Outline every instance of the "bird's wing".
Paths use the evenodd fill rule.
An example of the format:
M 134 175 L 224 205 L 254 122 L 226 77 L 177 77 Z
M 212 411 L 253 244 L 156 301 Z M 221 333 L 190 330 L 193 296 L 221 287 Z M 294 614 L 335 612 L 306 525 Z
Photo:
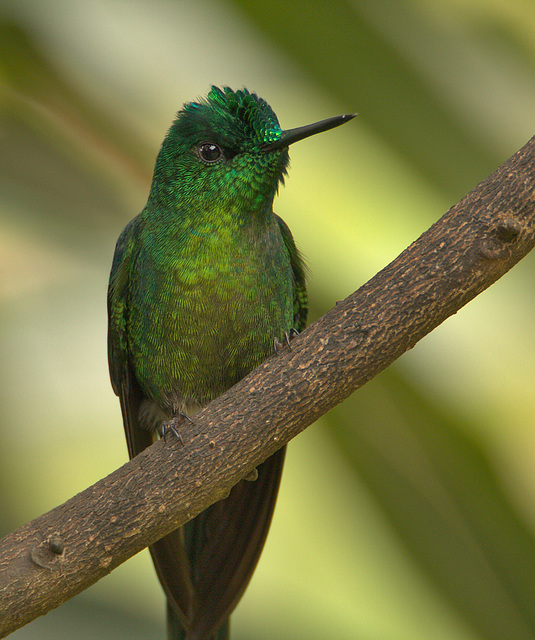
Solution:
M 290 258 L 294 280 L 294 328 L 299 331 L 305 329 L 308 311 L 308 298 L 306 288 L 306 265 L 302 257 L 295 244 L 291 231 L 284 221 L 279 216 L 275 215 L 280 228 L 282 237 Z
M 117 242 L 111 271 L 108 292 L 108 357 L 110 374 L 113 390 L 119 396 L 129 454 L 131 459 L 153 442 L 152 434 L 139 424 L 139 410 L 143 398 L 143 394 L 133 371 L 129 358 L 127 331 L 130 290 L 132 275 L 139 250 L 137 236 L 139 229 L 139 218 L 134 218 L 124 229 Z
M 125 228 L 118 239 L 115 251 L 108 290 L 108 357 L 110 374 L 113 390 L 119 396 L 129 453 L 132 458 L 152 443 L 152 436 L 148 431 L 141 428 L 139 424 L 139 409 L 142 398 L 142 394 L 131 368 L 128 356 L 127 329 L 129 294 L 131 273 L 138 252 L 137 233 L 139 219 L 135 218 Z
M 283 447 L 257 468 L 258 476 L 255 481 L 241 480 L 231 491 L 228 497 L 214 504 L 185 525 L 182 529 L 165 537 L 151 547 L 151 554 L 161 582 L 170 603 L 182 624 L 188 629 L 188 639 L 201 640 L 212 637 L 222 627 L 242 596 L 253 573 L 261 553 L 269 528 L 279 487 L 285 452 Z M 181 577 L 184 566 L 188 566 L 190 582 L 185 582 Z
M 136 217 L 125 228 L 119 238 L 116 246 L 108 290 L 108 354 L 110 374 L 113 389 L 119 397 L 130 459 L 134 457 L 153 443 L 153 436 L 151 432 L 140 425 L 139 418 L 140 405 L 143 400 L 143 393 L 133 371 L 128 354 L 127 331 L 130 286 L 139 246 L 137 241 L 138 223 Z M 189 577 L 189 562 L 185 553 L 181 531 L 178 530 L 167 536 L 150 548 L 159 578 L 166 593 L 184 613 L 191 609 L 192 589 Z
M 128 349 L 126 333 L 127 327 L 128 303 L 130 284 L 130 278 L 137 251 L 136 233 L 137 227 L 135 218 L 123 230 L 117 242 L 114 255 L 108 289 L 108 359 L 112 386 L 115 393 L 120 396 L 125 374 L 125 366 L 128 360 Z

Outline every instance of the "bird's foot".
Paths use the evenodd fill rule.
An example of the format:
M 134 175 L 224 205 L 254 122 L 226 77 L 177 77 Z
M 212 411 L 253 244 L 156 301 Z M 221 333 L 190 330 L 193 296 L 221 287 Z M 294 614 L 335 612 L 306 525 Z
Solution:
M 289 332 L 285 331 L 284 334 L 284 343 L 281 343 L 275 336 L 273 343 L 274 353 L 276 354 L 282 349 L 286 346 L 290 352 L 292 350 L 290 342 L 296 336 L 300 334 L 295 328 L 291 328 Z
M 161 423 L 158 429 L 158 435 L 166 441 L 167 434 L 171 432 L 180 442 L 184 447 L 184 442 L 180 433 L 180 428 L 186 420 L 187 421 L 192 424 L 194 424 L 193 420 L 186 414 L 182 412 L 179 412 L 178 415 L 174 416 L 169 420 Z

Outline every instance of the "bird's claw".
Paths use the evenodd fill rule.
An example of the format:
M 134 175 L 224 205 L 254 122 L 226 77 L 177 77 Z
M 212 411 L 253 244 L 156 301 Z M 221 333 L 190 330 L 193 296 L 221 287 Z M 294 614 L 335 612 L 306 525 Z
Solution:
M 179 427 L 186 421 L 192 424 L 194 424 L 193 420 L 186 414 L 182 412 L 179 412 L 178 415 L 172 417 L 169 421 L 161 423 L 158 429 L 158 435 L 165 440 L 168 433 L 171 432 L 178 439 L 182 446 L 184 446 L 184 442 L 181 435 Z
M 287 347 L 289 351 L 293 351 L 292 350 L 290 342 L 295 336 L 299 335 L 299 333 L 295 328 L 291 328 L 289 332 L 287 331 L 284 332 L 284 343 L 282 343 L 275 337 L 273 341 L 273 346 L 275 355 L 285 346 Z

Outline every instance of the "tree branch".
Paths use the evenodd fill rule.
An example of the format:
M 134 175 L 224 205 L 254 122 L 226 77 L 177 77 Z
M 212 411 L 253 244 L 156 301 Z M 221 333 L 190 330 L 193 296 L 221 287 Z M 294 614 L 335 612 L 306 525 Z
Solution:
M 194 417 L 196 423 L 183 429 L 183 445 L 172 435 L 154 444 L 130 462 L 60 506 L 11 533 L 0 541 L 0 638 L 64 602 L 112 571 L 115 567 L 228 494 L 232 486 L 275 451 L 399 357 L 425 335 L 503 275 L 533 248 L 535 241 L 535 136 L 514 156 L 456 205 L 387 267 L 292 341 L 292 350 L 278 353 Z

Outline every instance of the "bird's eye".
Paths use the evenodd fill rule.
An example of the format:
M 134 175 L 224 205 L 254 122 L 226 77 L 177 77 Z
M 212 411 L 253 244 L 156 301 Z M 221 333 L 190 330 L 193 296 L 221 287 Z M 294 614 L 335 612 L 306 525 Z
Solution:
M 218 161 L 223 155 L 221 148 L 217 145 L 212 143 L 204 143 L 198 147 L 198 153 L 201 159 L 202 160 L 207 163 L 214 163 Z

